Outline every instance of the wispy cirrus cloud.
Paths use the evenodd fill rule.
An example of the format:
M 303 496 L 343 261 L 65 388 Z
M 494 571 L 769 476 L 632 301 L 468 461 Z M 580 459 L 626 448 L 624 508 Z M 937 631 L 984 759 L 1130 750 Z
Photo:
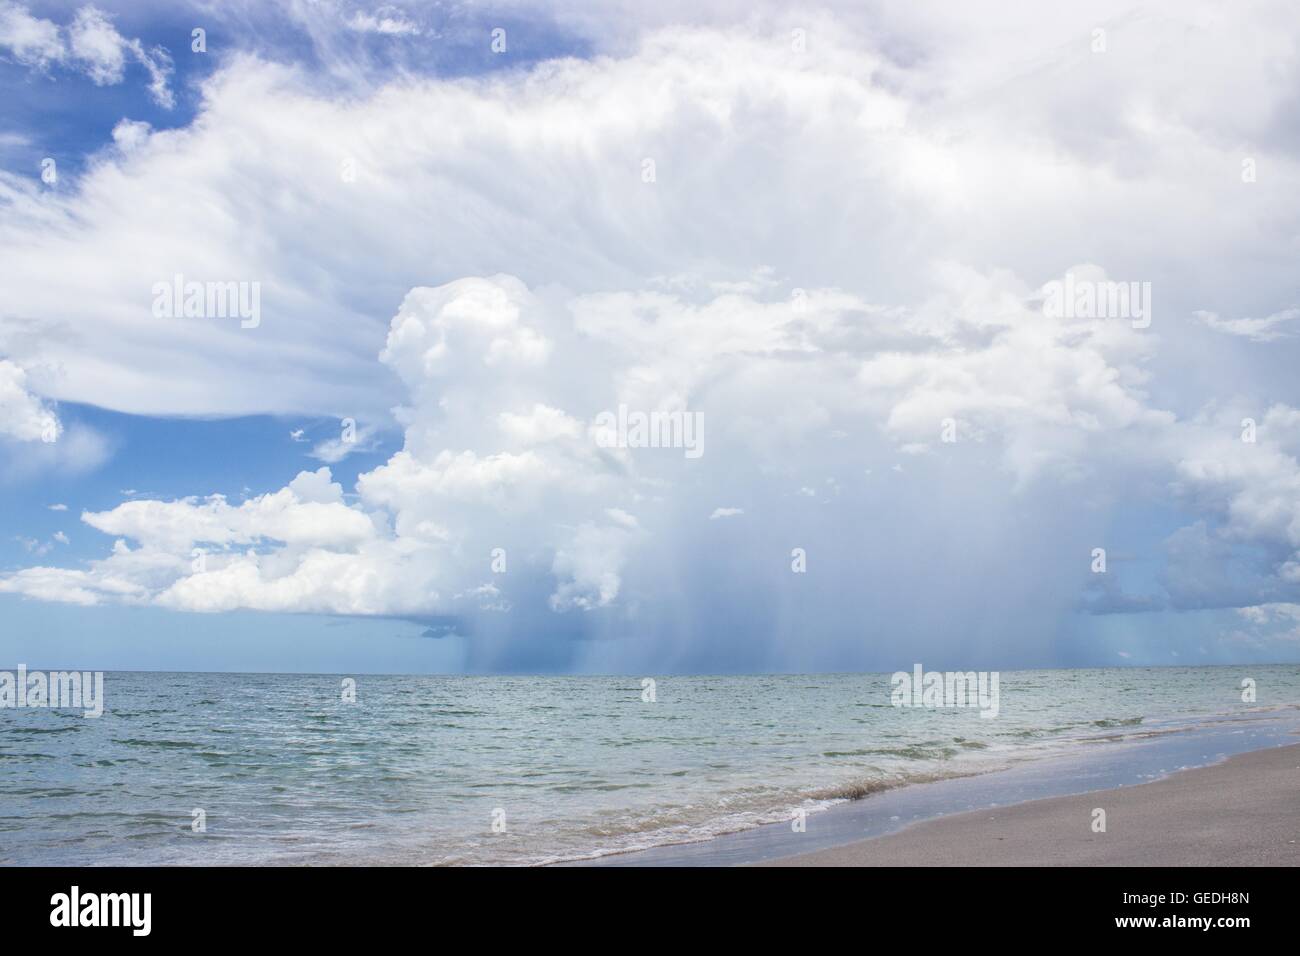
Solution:
M 1300 333 L 1300 309 L 1292 308 L 1277 312 L 1263 318 L 1248 318 L 1226 319 L 1220 317 L 1217 313 L 1201 310 L 1194 313 L 1197 318 L 1210 328 L 1216 331 L 1245 338 L 1257 342 L 1269 342 L 1293 337 Z
M 357 11 L 346 22 L 348 29 L 362 33 L 371 33 L 386 36 L 419 36 L 424 32 L 420 26 L 409 18 L 399 9 L 389 6 L 382 6 L 371 12 Z

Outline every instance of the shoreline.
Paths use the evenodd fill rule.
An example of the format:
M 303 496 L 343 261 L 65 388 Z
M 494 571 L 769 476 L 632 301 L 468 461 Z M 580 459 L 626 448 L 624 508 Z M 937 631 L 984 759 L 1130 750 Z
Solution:
M 842 846 L 756 863 L 768 866 L 1300 866 L 1300 743 L 1237 754 L 1207 766 L 1184 769 L 1149 783 L 1028 801 L 1001 808 L 965 812 L 914 823 L 899 832 Z M 1105 832 L 1095 832 L 1099 810 L 1104 811 Z
M 767 824 L 697 842 L 680 843 L 549 864 L 563 866 L 900 865 L 943 865 L 948 846 L 1004 845 L 969 856 L 956 854 L 947 865 L 1206 865 L 1177 849 L 1180 823 L 1164 822 L 1161 813 L 1183 812 L 1192 825 L 1205 830 L 1211 845 L 1240 846 L 1242 854 L 1225 847 L 1216 866 L 1264 848 L 1286 847 L 1290 852 L 1266 865 L 1300 865 L 1300 830 L 1300 729 L 1292 719 L 1260 719 L 1262 715 L 1140 740 L 1098 741 L 1070 754 L 1047 757 L 1011 768 L 900 787 L 807 815 L 805 830 L 796 832 L 790 823 Z M 1250 805 L 1265 822 L 1264 828 L 1198 823 L 1209 812 L 1228 817 L 1238 805 Z M 1138 845 L 1142 850 L 1089 859 L 1079 847 Z M 1106 809 L 1108 831 L 1089 844 L 1093 808 Z M 1025 828 L 1025 837 L 1018 843 L 1001 830 L 985 840 L 985 824 L 1002 826 Z M 1154 842 L 1131 840 L 1130 822 L 1136 818 Z M 1244 795 L 1229 784 L 1238 776 L 1256 781 Z M 1054 853 L 1053 844 L 1063 841 L 1077 857 Z M 930 837 L 928 827 L 942 825 L 941 835 Z M 1083 817 L 1073 819 L 1081 803 L 1087 803 Z M 1208 793 L 1203 804 L 1188 797 Z

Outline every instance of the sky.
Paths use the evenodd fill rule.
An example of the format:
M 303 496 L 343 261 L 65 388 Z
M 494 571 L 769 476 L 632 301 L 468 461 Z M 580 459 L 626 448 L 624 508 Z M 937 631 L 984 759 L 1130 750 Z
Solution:
M 1300 296 L 1294 264 L 1300 251 L 1300 13 L 1288 2 L 666 3 L 0 3 L 0 666 L 371 673 L 721 673 L 1205 664 L 1300 661 Z M 668 447 L 647 447 L 634 422 L 654 415 Z

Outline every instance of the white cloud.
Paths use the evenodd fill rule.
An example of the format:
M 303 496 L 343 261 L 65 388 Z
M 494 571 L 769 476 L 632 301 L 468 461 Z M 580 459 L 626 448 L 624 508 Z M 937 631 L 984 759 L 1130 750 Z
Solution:
M 1296 427 L 1299 412 L 1281 404 L 1270 408 L 1260 420 L 1255 443 L 1243 441 L 1242 417 L 1234 408 L 1203 415 L 1183 425 L 1170 437 L 1171 457 L 1176 456 L 1176 476 L 1173 487 L 1198 507 L 1222 512 L 1226 531 L 1239 539 L 1266 541 L 1300 551 L 1300 467 L 1293 450 L 1300 446 L 1300 428 Z
M 159 105 L 170 110 L 175 102 L 169 83 L 174 64 L 163 47 L 146 48 L 140 40 L 123 37 L 114 26 L 109 16 L 91 4 L 80 8 L 66 27 L 66 42 L 60 27 L 52 21 L 32 16 L 24 6 L 4 0 L 0 4 L 0 49 L 7 49 L 18 63 L 44 71 L 52 64 L 66 65 L 82 72 L 97 86 L 116 85 L 123 81 L 128 63 L 133 60 L 146 70 L 150 79 L 148 87 L 151 97 Z
M 62 425 L 51 408 L 27 390 L 27 375 L 25 370 L 11 361 L 0 359 L 0 439 L 6 438 L 26 442 L 43 441 L 54 442 L 63 431 Z
M 54 396 L 128 411 L 161 414 L 332 413 L 344 411 L 376 422 L 400 396 L 374 362 L 394 300 L 408 289 L 493 272 L 502 262 L 541 293 L 554 284 L 578 294 L 630 290 L 621 301 L 633 305 L 657 276 L 704 275 L 685 299 L 714 287 L 754 291 L 756 270 L 768 290 L 835 286 L 881 308 L 875 320 L 885 326 L 897 305 L 918 306 L 934 293 L 937 263 L 1008 262 L 1027 288 L 1062 272 L 1092 249 L 1078 237 L 1122 219 L 1140 219 L 1156 231 L 1145 244 L 1116 243 L 1108 274 L 1177 282 L 1188 307 L 1236 270 L 1268 290 L 1287 288 L 1283 271 L 1241 253 L 1260 225 L 1234 198 L 1242 183 L 1229 176 L 1207 181 L 1200 170 L 1232 163 L 1217 113 L 1196 114 L 1165 141 L 1134 124 L 1107 131 L 1125 155 L 1147 157 L 1121 175 L 1053 106 L 1053 94 L 1096 83 L 1099 62 L 1069 60 L 1028 87 L 1017 117 L 942 83 L 969 49 L 940 46 L 934 75 L 904 70 L 851 27 L 825 21 L 806 55 L 792 55 L 782 35 L 756 28 L 674 29 L 645 37 L 621 56 L 453 81 L 426 76 L 343 100 L 319 93 L 301 71 L 238 56 L 206 83 L 197 122 L 182 130 L 153 133 L 126 155 L 106 158 L 65 195 L 31 194 L 11 179 L 0 186 L 11 206 L 0 234 L 0 271 L 16 314 L 34 317 L 45 333 L 26 358 L 66 370 Z M 252 331 L 209 320 L 157 321 L 143 314 L 152 284 L 176 275 L 262 282 L 267 321 Z M 1181 117 L 1212 91 L 1198 80 L 1182 92 L 1149 69 L 1108 54 L 1105 77 L 1124 76 L 1122 105 L 1168 94 L 1172 116 Z M 1242 16 L 1192 45 L 1206 73 L 1239 77 L 1228 51 L 1257 36 L 1256 22 Z M 1279 155 L 1270 165 L 1280 197 L 1298 194 L 1294 165 Z M 1215 209 L 1216 230 L 1197 229 L 1205 211 L 1181 199 L 1193 190 Z M 1256 82 L 1252 96 L 1276 107 L 1283 84 Z M 725 335 L 725 301 L 699 320 Z M 1013 57 L 989 86 L 1013 82 L 1022 65 Z M 283 203 L 300 211 L 293 217 L 252 215 Z M 641 182 L 641 161 L 656 160 L 656 182 Z M 1216 265 L 1184 276 L 1190 256 Z M 343 160 L 354 161 L 355 183 L 340 178 Z M 546 347 L 505 338 L 503 350 Z M 994 235 L 965 225 L 1001 221 Z M 1271 113 L 1262 107 L 1258 112 L 1259 138 Z M 1191 236 L 1197 248 L 1172 255 Z
M 48 543 L 43 544 L 36 539 L 28 538 L 21 536 L 15 536 L 14 540 L 20 544 L 27 553 L 42 557 L 52 549 L 52 545 Z
M 576 609 L 587 610 L 608 606 L 618 597 L 621 586 L 621 572 L 635 529 L 621 522 L 611 525 L 585 523 L 578 528 L 570 540 L 556 551 L 552 569 L 559 583 L 550 598 L 551 607 L 558 612 Z
M 112 85 L 122 81 L 126 64 L 126 41 L 114 28 L 106 15 L 94 6 L 85 6 L 78 11 L 68 29 L 69 37 L 69 46 L 72 56 L 80 62 L 89 78 L 97 85 Z
M 709 519 L 714 520 L 730 517 L 744 515 L 744 510 L 740 508 L 724 507 L 718 507 L 710 514 Z
M 1252 318 L 1222 319 L 1217 313 L 1199 310 L 1194 314 L 1210 328 L 1232 335 L 1239 336 L 1258 342 L 1268 342 L 1297 335 L 1296 320 L 1300 319 L 1300 309 L 1293 308 L 1274 313 L 1264 318 Z
M 58 25 L 49 20 L 32 16 L 24 6 L 5 0 L 0 5 L 0 49 L 5 50 L 19 63 L 27 66 L 43 69 L 63 59 L 65 52 Z
M 0 579 L 0 593 L 10 593 L 21 594 L 38 600 L 87 606 L 98 604 L 109 592 L 102 590 L 92 580 L 91 574 L 85 571 L 43 567 L 26 568 Z M 115 592 L 112 597 L 126 597 L 122 592 Z
M 169 85 L 169 81 L 174 69 L 172 58 L 164 48 L 157 46 L 147 51 L 137 39 L 130 42 L 130 48 L 137 61 L 145 68 L 150 78 L 148 90 L 155 103 L 166 109 L 172 109 L 175 105 L 175 97 Z
M 335 464 L 354 452 L 369 452 L 374 450 L 377 445 L 375 426 L 366 424 L 358 425 L 354 422 L 337 437 L 318 442 L 308 454 L 312 457 L 327 464 Z M 296 434 L 301 435 L 301 430 Z
M 932 348 L 876 352 L 863 363 L 857 379 L 869 395 L 881 395 L 888 401 L 885 430 L 901 442 L 900 451 L 914 456 L 938 442 L 944 421 L 956 420 L 959 434 L 978 440 L 989 431 L 1000 435 L 1005 460 L 1022 482 L 1049 467 L 1075 468 L 1097 436 L 1118 431 L 1159 430 L 1175 422 L 1174 414 L 1146 406 L 1144 361 L 1157 345 L 1157 338 L 1121 319 L 1049 319 L 1033 304 L 1031 291 L 1008 274 L 980 275 L 968 269 L 943 267 L 936 276 L 940 291 L 907 322 L 916 334 L 934 337 Z M 1071 271 L 1099 282 L 1107 280 L 1101 270 L 1084 266 Z
M 409 402 L 397 412 L 406 427 L 404 447 L 358 480 L 359 501 L 349 506 L 326 468 L 303 473 L 286 488 L 232 507 L 222 496 L 174 501 L 134 500 L 82 519 L 99 531 L 136 542 L 160 562 L 143 564 L 155 602 L 202 611 L 243 606 L 282 610 L 350 609 L 356 613 L 453 613 L 449 595 L 469 594 L 482 566 L 465 558 L 507 541 L 553 577 L 550 607 L 559 612 L 610 607 L 623 592 L 624 568 L 650 534 L 639 512 L 662 512 L 721 490 L 689 480 L 683 458 L 636 457 L 630 449 L 600 448 L 584 423 L 621 401 L 645 408 L 685 407 L 721 424 L 724 442 L 746 444 L 765 466 L 786 456 L 771 441 L 806 440 L 809 425 L 831 417 L 877 417 L 900 444 L 917 431 L 935 432 L 946 405 L 920 406 L 946 382 L 962 380 L 960 414 L 1012 437 L 1050 421 L 1058 464 L 1085 451 L 1092 436 L 1169 424 L 1169 415 L 1145 410 L 1141 396 L 1107 360 L 1139 353 L 1129 336 L 1086 322 L 1053 326 L 1005 291 L 1002 317 L 981 347 L 947 348 L 948 337 L 991 325 L 983 299 L 1006 283 L 962 272 L 963 304 L 945 303 L 943 330 L 935 328 L 930 312 L 893 316 L 893 324 L 845 344 L 845 325 L 880 314 L 867 303 L 843 293 L 809 290 L 805 309 L 729 293 L 696 305 L 665 294 L 582 296 L 565 303 L 547 303 L 512 276 L 466 279 L 406 294 L 380 356 L 408 388 Z M 822 410 L 787 426 L 763 409 L 810 388 Z M 906 355 L 889 351 L 890 371 L 873 373 L 881 359 L 855 360 L 876 339 L 891 343 L 903 334 L 932 347 Z M 194 546 L 215 547 L 218 565 L 159 585 L 158 566 L 179 568 Z M 1012 441 L 1002 466 L 1026 482 L 1038 474 L 1038 458 L 1028 468 Z M 132 580 L 115 555 L 100 572 Z M 1056 375 L 1033 374 L 1030 363 L 1046 356 Z M 1067 336 L 1076 346 L 1053 358 L 1052 343 Z M 349 581 L 336 598 L 329 594 L 330 580 Z M 742 514 L 741 509 L 716 508 L 711 518 Z M 605 373 L 594 380 L 579 373 L 594 367 Z
M 117 123 L 112 132 L 113 139 L 118 148 L 124 151 L 131 151 L 146 142 L 151 130 L 150 124 L 146 122 L 123 119 Z
M 241 607 L 382 614 L 457 613 L 517 601 L 516 580 L 529 579 L 553 610 L 588 619 L 714 578 L 690 562 L 699 516 L 726 517 L 739 480 L 755 520 L 734 525 L 776 554 L 789 552 L 783 512 L 839 509 L 792 508 L 791 492 L 841 501 L 874 472 L 871 495 L 843 507 L 878 539 L 902 542 L 873 571 L 884 580 L 918 554 L 1040 555 L 1017 536 L 1088 520 L 1132 494 L 1175 495 L 1234 542 L 1273 548 L 1278 584 L 1300 575 L 1299 499 L 1289 404 L 1268 412 L 1257 446 L 1240 443 L 1233 414 L 1196 410 L 1240 386 L 1289 395 L 1285 374 L 1233 376 L 1249 340 L 1283 333 L 1292 317 L 1187 323 L 1209 301 L 1237 315 L 1263 314 L 1294 293 L 1291 263 L 1257 250 L 1286 248 L 1300 183 L 1283 117 L 1297 80 L 1289 43 L 1266 14 L 1220 17 L 1211 5 L 1155 3 L 1149 16 L 1116 19 L 1104 58 L 1086 49 L 1095 14 L 1058 6 L 1018 33 L 998 6 L 974 3 L 946 13 L 893 9 L 867 32 L 853 15 L 808 18 L 809 48 L 793 52 L 783 18 L 672 26 L 620 39 L 612 55 L 465 78 L 411 77 L 332 98 L 304 71 L 237 55 L 205 85 L 197 122 L 179 130 L 123 129 L 121 148 L 101 157 L 66 195 L 0 175 L 0 283 L 11 300 L 0 320 L 0 347 L 26 367 L 56 370 L 38 394 L 146 414 L 343 414 L 401 425 L 403 446 L 361 477 L 348 504 L 326 468 L 236 507 L 219 497 L 131 501 L 83 520 L 129 543 L 79 572 L 34 568 L 2 578 L 5 589 L 78 601 L 128 600 L 207 610 Z M 620 402 L 642 410 L 699 410 L 710 434 L 701 462 L 595 446 L 589 423 Z M 256 330 L 209 320 L 156 321 L 147 313 L 151 284 L 175 275 L 262 282 L 266 319 Z M 1042 313 L 1042 283 L 1070 272 L 1080 279 L 1153 282 L 1159 311 L 1147 330 L 1122 319 L 1050 319 Z M 952 596 L 988 613 L 1030 601 L 1008 574 L 994 598 Z M 1268 175 L 1242 192 L 1239 143 L 1250 142 Z M 514 574 L 482 591 L 488 553 L 502 547 Z M 819 570 L 847 526 L 842 515 L 812 559 Z M 190 549 L 211 544 L 207 570 L 192 572 Z M 336 463 L 347 451 L 328 439 L 314 453 Z M 944 420 L 956 421 L 958 442 L 939 441 Z M 95 67 L 112 77 L 114 59 L 102 50 Z
M 1257 645 L 1279 642 L 1286 643 L 1300 643 L 1300 604 L 1287 602 L 1275 602 L 1239 608 L 1237 612 L 1252 630 L 1233 634 L 1229 638 Z
M 285 488 L 232 507 L 221 495 L 176 501 L 136 500 L 126 502 L 108 512 L 84 512 L 81 520 L 103 533 L 135 540 L 149 547 L 183 554 L 198 544 L 224 546 L 253 544 L 265 539 L 306 546 L 323 547 L 353 547 L 375 535 L 375 528 L 367 517 L 343 503 L 341 486 L 331 482 L 328 467 L 314 472 L 303 472 Z
M 550 442 L 564 438 L 577 438 L 584 430 L 580 422 L 558 409 L 536 403 L 529 411 L 521 413 L 503 412 L 497 416 L 497 424 L 502 433 L 514 443 L 525 446 Z
M 82 514 L 82 520 L 95 529 L 120 537 L 107 558 L 90 562 L 87 571 L 32 567 L 0 579 L 0 590 L 43 599 L 92 604 L 115 601 L 201 611 L 225 610 L 239 607 L 287 611 L 307 609 L 344 614 L 417 612 L 438 595 L 429 588 L 427 563 L 406 564 L 417 556 L 411 548 L 384 535 L 382 521 L 344 504 L 341 488 L 323 467 L 315 472 L 302 472 L 285 488 L 233 507 L 219 496 L 168 502 L 145 500 L 128 502 L 108 512 Z
M 421 28 L 395 8 L 383 6 L 371 13 L 358 11 L 347 22 L 348 29 L 362 33 L 373 33 L 388 36 L 417 36 L 421 34 Z

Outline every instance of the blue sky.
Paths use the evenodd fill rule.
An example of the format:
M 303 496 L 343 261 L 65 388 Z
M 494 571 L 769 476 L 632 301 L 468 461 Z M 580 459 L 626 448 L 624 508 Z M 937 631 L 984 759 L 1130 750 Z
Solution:
M 0 659 L 40 666 L 207 670 L 558 672 L 895 670 L 912 664 L 992 668 L 1283 661 L 1300 659 L 1300 400 L 1294 374 L 1300 323 L 1293 265 L 1300 208 L 1293 104 L 1300 78 L 1285 5 L 1225 16 L 1210 4 L 1065 6 L 1017 20 L 995 3 L 944 16 L 882 4 L 644 9 L 603 5 L 237 4 L 0 3 L 0 494 Z M 618 408 L 702 417 L 705 446 L 698 457 L 600 432 L 600 414 Z M 160 314 L 154 288 L 175 277 L 258 292 L 258 316 Z M 1132 289 L 1132 301 L 1065 318 L 1047 314 L 1047 290 L 1065 280 L 1099 290 Z M 190 51 L 193 28 L 206 29 L 207 53 Z M 57 162 L 58 182 L 41 182 L 43 159 Z

